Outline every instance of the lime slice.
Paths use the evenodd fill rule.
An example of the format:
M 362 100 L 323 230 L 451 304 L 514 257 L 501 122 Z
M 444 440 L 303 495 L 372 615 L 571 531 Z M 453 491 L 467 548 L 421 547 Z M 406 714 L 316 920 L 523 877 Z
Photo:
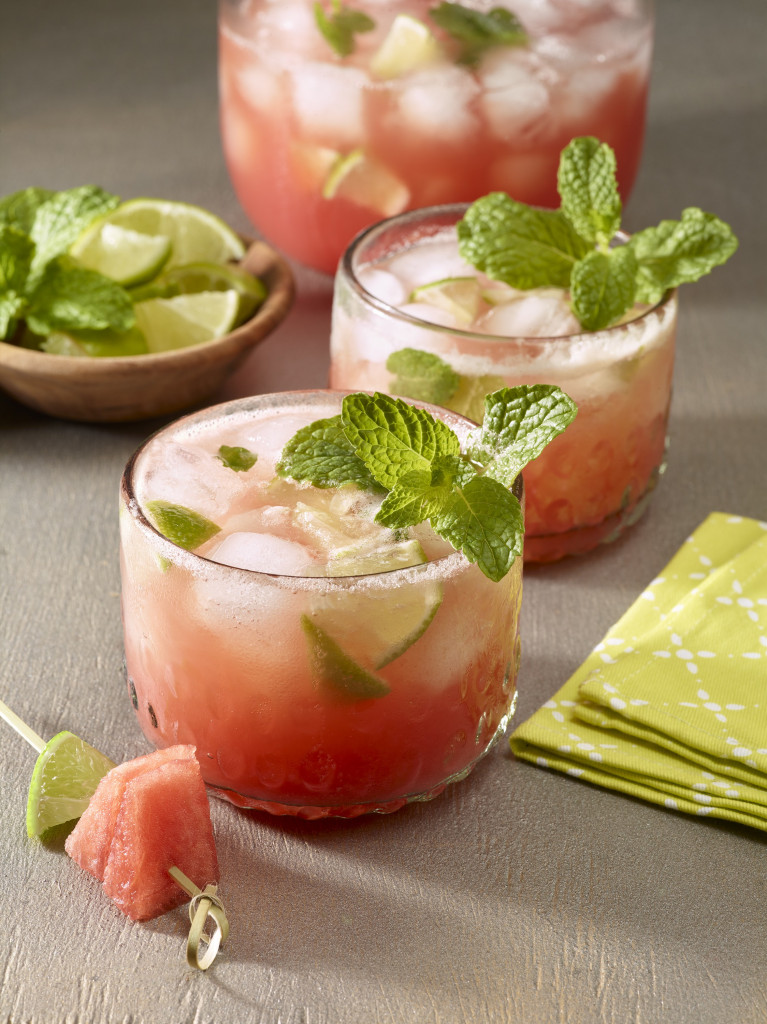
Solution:
M 232 289 L 225 291 L 209 291 L 192 294 L 184 294 L 166 299 L 156 298 L 136 303 L 135 308 L 137 326 L 144 334 L 149 352 L 154 353 L 184 348 L 224 336 L 236 325 L 240 307 L 240 297 L 237 291 Z
M 317 680 L 328 686 L 347 699 L 357 700 L 383 697 L 390 692 L 390 687 L 383 681 L 357 664 L 325 631 L 304 614 L 301 618 L 301 625 L 307 639 L 313 674 Z
M 225 263 L 230 260 L 240 260 L 244 254 L 245 247 L 237 235 L 218 217 L 206 210 L 186 203 L 148 198 L 140 198 L 125 202 L 98 222 L 102 226 L 110 224 L 149 236 L 162 236 L 171 242 L 172 252 L 167 267 L 197 262 Z
M 149 351 L 146 340 L 141 330 L 135 327 L 126 332 L 102 331 L 54 332 L 42 341 L 40 345 L 41 350 L 51 354 L 81 357 L 113 357 L 143 355 Z
M 479 311 L 482 295 L 480 285 L 476 278 L 467 276 L 447 278 L 416 287 L 411 294 L 409 301 L 425 303 L 449 312 L 462 326 L 468 326 L 474 321 Z
M 62 731 L 53 737 L 45 746 L 37 758 L 30 785 L 27 806 L 27 832 L 30 837 L 38 836 L 53 827 L 80 817 L 85 810 L 101 779 L 115 766 L 113 762 L 83 740 L 68 731 Z
M 172 246 L 171 239 L 164 235 L 149 235 L 106 221 L 99 220 L 84 231 L 71 247 L 70 252 L 83 266 L 96 271 L 125 286 L 135 285 L 149 280 L 157 274 L 167 262 L 171 254 Z
M 446 403 L 446 407 L 458 413 L 479 424 L 483 421 L 485 409 L 484 400 L 486 395 L 505 387 L 506 383 L 502 378 L 491 375 L 484 375 L 479 377 L 459 376 L 459 385 L 455 392 Z
M 373 158 L 367 156 L 360 148 L 338 157 L 326 178 L 322 193 L 325 199 L 341 198 L 386 217 L 405 211 L 410 198 L 409 188 L 388 167 Z
M 192 294 L 201 292 L 235 290 L 239 297 L 237 322 L 241 323 L 248 319 L 263 302 L 267 295 L 267 289 L 261 280 L 237 266 L 199 262 L 171 268 L 150 282 L 130 291 L 134 302 L 141 302 L 153 298 L 170 298 L 182 294 Z
M 187 550 L 194 550 L 220 531 L 220 527 L 202 514 L 187 507 L 159 499 L 147 501 L 144 507 L 156 529 L 174 544 Z
M 442 58 L 442 51 L 437 41 L 427 26 L 416 18 L 406 14 L 397 14 L 385 39 L 370 61 L 370 69 L 373 74 L 382 79 L 396 78 L 434 63 Z

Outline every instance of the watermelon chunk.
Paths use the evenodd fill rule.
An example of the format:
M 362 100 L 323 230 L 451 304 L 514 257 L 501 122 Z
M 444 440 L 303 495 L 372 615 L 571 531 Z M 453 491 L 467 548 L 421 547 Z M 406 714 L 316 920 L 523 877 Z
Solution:
M 208 883 L 218 881 L 219 874 L 207 795 L 193 746 L 177 746 L 139 758 L 116 767 L 100 783 L 86 811 L 65 843 L 67 852 L 82 867 L 102 880 L 106 894 L 133 920 L 145 920 L 155 917 L 184 902 L 188 898 L 167 873 L 174 864 L 202 888 Z

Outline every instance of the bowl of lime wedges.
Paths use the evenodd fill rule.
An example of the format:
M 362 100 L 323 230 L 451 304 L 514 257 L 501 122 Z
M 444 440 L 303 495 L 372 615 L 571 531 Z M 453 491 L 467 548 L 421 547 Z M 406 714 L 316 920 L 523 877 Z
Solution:
M 0 200 L 0 387 L 21 403 L 47 414 L 68 419 L 98 422 L 130 421 L 173 413 L 203 403 L 288 314 L 294 297 L 293 276 L 284 258 L 264 242 L 244 239 L 215 215 L 191 204 L 157 199 L 132 199 L 124 202 L 95 185 L 56 192 L 33 187 Z

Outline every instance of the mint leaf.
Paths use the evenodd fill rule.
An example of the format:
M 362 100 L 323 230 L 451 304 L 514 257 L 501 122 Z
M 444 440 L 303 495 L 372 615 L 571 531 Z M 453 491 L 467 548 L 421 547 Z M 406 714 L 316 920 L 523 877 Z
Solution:
M 16 227 L 9 224 L 3 224 L 0 228 L 0 293 L 6 291 L 13 291 L 20 294 L 24 292 L 26 283 L 34 253 L 34 245 L 25 233 Z
M 432 528 L 458 550 L 462 551 L 469 561 L 476 563 L 485 576 L 496 582 L 504 577 L 517 557 L 522 553 L 524 530 L 523 514 L 518 500 L 506 487 L 491 477 L 474 475 L 464 484 L 455 488 L 439 512 L 430 519 Z
M 29 298 L 29 308 L 26 318 L 29 327 L 36 334 L 47 334 L 54 330 L 107 329 L 126 331 L 135 324 L 135 315 L 131 299 L 121 287 L 97 272 L 77 267 L 67 267 L 61 260 L 55 260 L 47 266 L 40 282 Z
M 590 331 L 603 329 L 616 321 L 634 305 L 638 265 L 631 247 L 624 244 L 606 252 L 596 251 L 592 252 L 574 267 L 571 279 L 571 304 L 574 313 L 584 328 Z
M 544 448 L 572 422 L 577 412 L 577 405 L 555 385 L 522 386 L 503 388 L 486 397 L 483 425 L 470 436 L 469 458 L 485 467 L 485 477 L 493 478 L 506 487 L 511 487 L 522 469 L 542 452 Z
M 443 2 L 428 12 L 433 21 L 462 45 L 457 62 L 472 66 L 477 64 L 484 51 L 491 47 L 500 45 L 511 46 L 524 46 L 527 42 L 527 36 L 521 24 L 514 14 L 505 8 L 497 6 L 486 13 L 468 8 L 459 3 Z
M 223 465 L 236 472 L 245 472 L 251 469 L 257 463 L 257 455 L 244 447 L 236 446 L 221 445 L 218 450 L 216 457 L 221 461 Z
M 52 191 L 35 187 L 31 187 L 6 196 L 0 200 L 0 223 L 16 227 L 25 234 L 29 234 L 38 208 L 44 202 L 54 195 Z
M 300 429 L 284 446 L 276 472 L 283 477 L 290 477 L 299 481 L 310 481 L 315 487 L 326 488 L 352 482 L 364 490 L 381 490 L 363 462 L 357 455 L 352 444 L 345 434 L 341 414 L 333 417 L 316 421 Z
M 568 287 L 573 265 L 593 249 L 589 242 L 581 238 L 560 211 L 534 209 L 512 199 L 507 194 L 495 192 L 473 202 L 457 226 L 460 254 L 469 262 L 492 278 L 524 290 L 546 286 Z
M 353 52 L 356 44 L 354 38 L 355 34 L 369 32 L 375 28 L 375 21 L 363 12 L 353 10 L 339 0 L 331 0 L 331 13 L 327 15 L 321 2 L 317 1 L 314 5 L 315 20 L 319 30 L 333 50 L 341 57 L 347 56 Z
M 432 463 L 430 470 L 414 470 L 405 474 L 388 494 L 375 517 L 376 521 L 392 529 L 398 529 L 417 524 L 438 514 L 444 507 L 455 485 L 460 486 L 476 475 L 476 471 L 462 456 L 438 456 Z
M 29 234 L 36 247 L 32 273 L 39 276 L 47 263 L 57 256 L 64 254 L 87 226 L 95 219 L 111 211 L 119 205 L 120 199 L 93 184 L 54 193 L 37 207 Z
M 371 396 L 360 393 L 344 397 L 342 409 L 343 430 L 356 453 L 376 480 L 385 488 L 392 489 L 403 476 L 412 470 L 431 470 L 431 464 L 437 456 L 460 454 L 460 442 L 450 428 L 427 412 L 380 393 Z
M 301 626 L 307 641 L 312 672 L 317 681 L 335 691 L 337 695 L 349 700 L 360 700 L 385 697 L 391 689 L 384 680 L 367 671 L 350 657 L 328 633 L 315 623 L 306 615 L 301 615 Z
M 561 154 L 558 171 L 558 189 L 561 200 L 561 210 L 581 237 L 605 250 L 620 227 L 622 207 L 616 181 L 616 159 L 613 149 L 592 137 L 581 137 L 572 140 Z
M 667 290 L 683 283 L 695 281 L 726 261 L 737 250 L 738 242 L 729 225 L 713 215 L 691 206 L 684 210 L 680 221 L 664 220 L 657 227 L 648 228 L 633 235 L 628 243 L 638 263 L 638 269 L 636 301 L 651 304 L 659 302 Z
M 22 315 L 26 305 L 24 297 L 13 291 L 7 291 L 0 294 L 0 341 L 8 338 L 14 333 L 17 321 Z
M 435 354 L 412 348 L 405 348 L 394 352 L 387 358 L 386 369 L 395 376 L 389 389 L 396 394 L 437 405 L 445 405 L 458 388 L 460 378 L 450 365 Z

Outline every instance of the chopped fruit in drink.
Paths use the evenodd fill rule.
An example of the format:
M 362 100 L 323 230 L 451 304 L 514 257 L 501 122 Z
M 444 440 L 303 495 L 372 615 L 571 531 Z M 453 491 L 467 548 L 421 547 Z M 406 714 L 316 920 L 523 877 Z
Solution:
M 83 233 L 71 247 L 70 253 L 79 263 L 108 277 L 127 287 L 144 283 L 157 275 L 171 256 L 172 242 L 166 235 L 149 235 L 109 222 L 98 221 Z
M 504 380 L 500 377 L 492 375 L 484 375 L 479 377 L 459 376 L 459 386 L 447 402 L 447 407 L 477 423 L 481 423 L 483 419 L 485 410 L 485 397 L 505 386 Z
M 160 499 L 146 502 L 145 508 L 157 530 L 174 544 L 188 550 L 193 550 L 209 540 L 221 530 L 219 526 L 195 510 Z
M 408 187 L 386 166 L 359 149 L 337 159 L 326 179 L 322 194 L 325 199 L 341 198 L 373 211 L 383 217 L 389 217 L 401 212 L 407 207 L 410 197 Z
M 231 331 L 238 322 L 240 307 L 240 294 L 231 288 L 225 291 L 210 291 L 188 294 L 182 294 L 166 299 L 156 298 L 137 303 L 135 307 L 137 324 L 145 336 L 149 351 L 155 353 L 189 347 L 222 337 Z
M 29 836 L 39 836 L 49 829 L 80 817 L 85 810 L 101 779 L 114 767 L 114 763 L 85 741 L 67 731 L 62 731 L 54 736 L 44 747 L 37 758 L 31 779 L 27 805 L 27 831 Z
M 329 687 L 343 698 L 356 701 L 384 697 L 391 691 L 388 684 L 363 668 L 347 655 L 335 640 L 305 614 L 300 621 L 309 646 L 311 666 L 314 677 L 322 685 Z
M 410 302 L 425 303 L 447 311 L 455 318 L 459 325 L 468 326 L 475 320 L 479 311 L 482 295 L 479 283 L 476 277 L 456 277 L 444 279 L 420 286 L 414 289 L 410 297 Z
M 186 897 L 167 872 L 176 865 L 188 876 L 207 883 L 218 881 L 218 867 L 207 796 L 193 746 L 176 746 L 141 757 L 113 769 L 100 784 L 77 825 L 66 841 L 67 853 L 82 867 L 103 882 L 105 893 L 133 920 L 151 919 L 184 902 Z
M 390 79 L 397 78 L 442 60 L 444 56 L 439 44 L 430 30 L 424 23 L 407 14 L 397 14 L 385 39 L 370 61 L 370 69 L 373 75 L 381 79 Z

